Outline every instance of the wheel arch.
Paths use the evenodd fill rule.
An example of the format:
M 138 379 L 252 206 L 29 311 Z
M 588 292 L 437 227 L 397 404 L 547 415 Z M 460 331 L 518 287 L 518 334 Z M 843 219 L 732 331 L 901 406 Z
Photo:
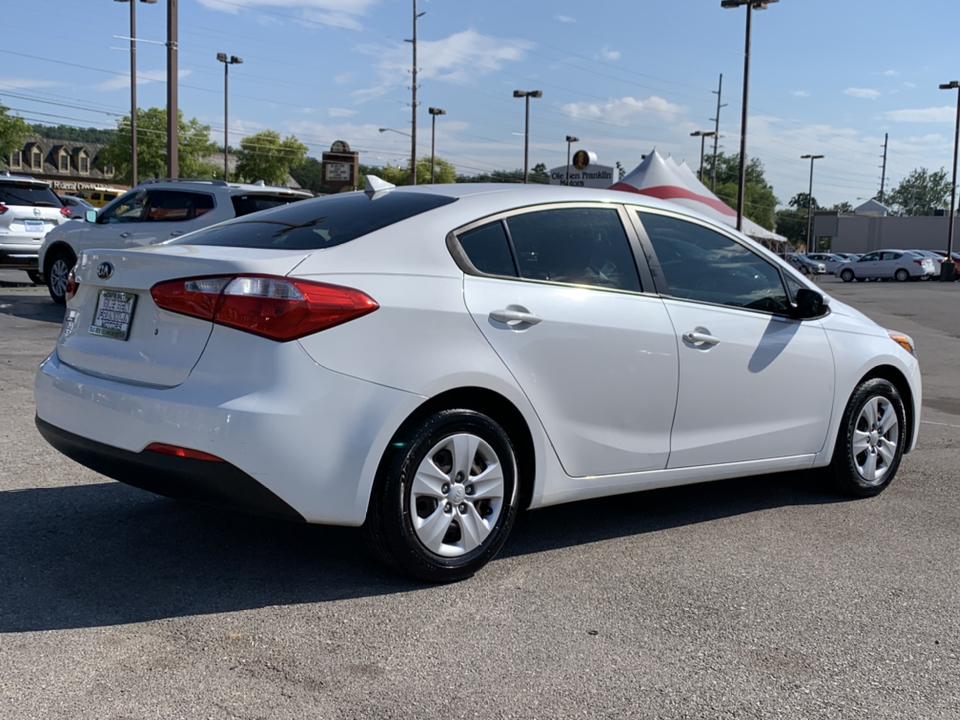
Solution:
M 411 427 L 436 412 L 451 409 L 468 409 L 485 414 L 502 426 L 513 444 L 516 455 L 519 496 L 518 508 L 525 509 L 530 506 L 534 494 L 537 463 L 535 446 L 530 426 L 523 414 L 511 400 L 496 391 L 477 386 L 463 386 L 446 390 L 425 400 L 408 415 L 393 434 L 379 461 L 376 482 L 395 442 Z M 369 502 L 373 502 L 376 492 L 371 492 Z
M 49 267 L 54 257 L 65 251 L 70 253 L 75 259 L 79 256 L 68 243 L 62 240 L 58 240 L 51 245 L 44 251 L 42 265 L 42 271 L 46 277 L 49 272 Z
M 904 447 L 904 453 L 909 452 L 913 442 L 915 408 L 913 395 L 910 384 L 902 371 L 892 365 L 882 364 L 871 369 L 854 385 L 854 390 L 864 382 L 871 379 L 885 379 L 896 387 L 903 400 L 906 419 L 906 435 Z

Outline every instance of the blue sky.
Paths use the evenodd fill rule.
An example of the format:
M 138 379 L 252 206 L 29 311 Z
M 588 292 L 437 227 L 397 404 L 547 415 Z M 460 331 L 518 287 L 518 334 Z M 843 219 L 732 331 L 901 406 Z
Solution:
M 653 147 L 696 165 L 700 148 L 690 131 L 710 127 L 718 73 L 724 73 L 723 148 L 735 153 L 738 143 L 744 11 L 721 10 L 719 0 L 474 0 L 421 0 L 420 155 L 429 153 L 429 104 L 448 110 L 438 125 L 438 152 L 467 173 L 522 166 L 523 105 L 510 96 L 513 88 L 541 88 L 545 97 L 533 102 L 531 163 L 564 164 L 566 134 L 574 134 L 607 165 L 620 160 L 629 170 Z M 937 90 L 938 83 L 960 77 L 960 56 L 956 51 L 960 5 L 954 0 L 897 3 L 875 0 L 784 0 L 755 15 L 751 86 L 750 155 L 762 158 L 781 203 L 806 188 L 808 167 L 799 155 L 820 152 L 814 194 L 825 203 L 870 197 L 878 190 L 883 133 L 890 132 L 889 188 L 913 168 L 949 166 L 956 95 Z M 267 127 L 298 135 L 317 157 L 334 139 L 348 140 L 369 164 L 401 163 L 410 151 L 406 137 L 377 131 L 382 125 L 409 131 L 410 0 L 181 0 L 181 109 L 222 133 L 222 67 L 214 58 L 219 50 L 244 57 L 245 63 L 231 71 L 231 140 Z M 110 127 L 129 106 L 127 42 L 127 6 L 107 0 L 36 0 L 3 8 L 7 27 L 37 27 L 38 32 L 7 33 L 0 54 L 0 101 L 31 120 Z M 139 47 L 140 103 L 144 107 L 164 104 L 164 46 L 145 42 Z M 165 1 L 153 5 L 139 5 L 139 35 L 144 42 L 165 39 Z

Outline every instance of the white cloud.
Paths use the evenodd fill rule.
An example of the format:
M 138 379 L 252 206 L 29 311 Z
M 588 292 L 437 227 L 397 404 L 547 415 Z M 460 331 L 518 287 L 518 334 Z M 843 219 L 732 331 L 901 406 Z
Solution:
M 198 0 L 200 4 L 214 10 L 235 14 L 247 9 L 266 8 L 292 9 L 299 11 L 299 20 L 306 25 L 319 25 L 354 30 L 363 29 L 359 21 L 378 0 Z
M 573 119 L 597 119 L 623 126 L 629 125 L 632 120 L 640 116 L 649 115 L 657 115 L 675 118 L 682 112 L 683 108 L 658 96 L 651 96 L 645 99 L 638 99 L 631 96 L 619 97 L 603 103 L 568 103 L 562 106 L 562 111 Z
M 600 54 L 603 59 L 609 61 L 618 61 L 621 57 L 621 52 L 618 50 L 610 49 L 605 46 L 601 51 Z
M 9 77 L 0 77 L 0 90 L 12 90 L 51 87 L 59 85 L 58 81 Z
M 949 123 L 954 121 L 955 117 L 955 108 L 948 106 L 940 106 L 938 107 L 933 107 L 906 109 L 895 110 L 884 113 L 885 117 L 893 122 L 914 123 Z
M 870 88 L 865 88 L 851 87 L 844 90 L 844 94 L 856 98 L 873 100 L 878 98 L 882 95 L 878 90 Z
M 555 20 L 561 23 L 567 24 L 571 24 L 576 23 L 576 18 L 567 15 L 559 14 L 554 16 Z
M 419 78 L 425 81 L 431 79 L 455 83 L 466 83 L 479 76 L 500 70 L 506 63 L 521 60 L 533 43 L 525 40 L 493 37 L 481 34 L 474 30 L 466 30 L 451 35 L 444 39 L 420 41 L 418 45 Z M 392 46 L 359 46 L 359 51 L 378 58 L 376 65 L 380 83 L 375 86 L 354 91 L 351 95 L 359 102 L 381 96 L 392 89 L 406 86 L 409 82 L 410 53 L 407 43 L 398 43 Z
M 327 109 L 327 114 L 332 118 L 344 118 L 353 116 L 357 114 L 356 110 L 344 108 L 332 107 Z
M 805 90 L 794 90 L 790 93 L 795 97 L 804 98 L 810 97 L 810 93 Z
M 902 83 L 904 87 L 910 89 L 916 88 L 917 87 L 916 83 L 909 81 L 905 81 Z
M 899 76 L 900 73 L 896 70 L 892 69 L 888 69 L 882 72 L 883 76 L 888 77 L 895 77 Z
M 166 70 L 161 69 L 159 70 L 137 71 L 137 85 L 139 86 L 166 81 Z M 96 89 L 100 91 L 111 91 L 129 88 L 129 75 L 122 75 L 107 80 L 97 85 Z M 180 69 L 177 76 L 182 79 L 190 75 L 192 71 L 188 69 Z

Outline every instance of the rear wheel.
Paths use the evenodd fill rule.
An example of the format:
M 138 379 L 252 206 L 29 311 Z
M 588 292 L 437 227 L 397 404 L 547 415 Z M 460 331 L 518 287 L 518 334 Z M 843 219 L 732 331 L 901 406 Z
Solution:
M 841 280 L 846 283 L 852 282 L 854 279 L 854 272 L 850 269 L 844 269 L 840 274 Z
M 860 497 L 874 496 L 883 491 L 893 480 L 902 458 L 906 436 L 906 415 L 902 399 L 896 387 L 887 380 L 875 378 L 861 383 L 853 393 L 843 416 L 832 460 L 828 470 L 837 489 L 845 494 Z
M 899 282 L 903 282 L 908 281 L 910 277 L 909 273 L 906 269 L 900 268 L 895 273 L 894 278 Z
M 45 273 L 47 287 L 51 298 L 55 303 L 64 304 L 66 300 L 65 296 L 68 276 L 76 262 L 76 257 L 71 250 L 63 248 L 55 250 L 53 255 L 47 262 L 46 275 Z
M 469 577 L 495 556 L 506 540 L 514 521 L 518 499 L 515 456 L 512 445 L 504 430 L 488 416 L 469 410 L 445 410 L 430 416 L 395 439 L 381 465 L 364 529 L 371 547 L 380 559 L 416 577 L 434 582 L 455 581 Z

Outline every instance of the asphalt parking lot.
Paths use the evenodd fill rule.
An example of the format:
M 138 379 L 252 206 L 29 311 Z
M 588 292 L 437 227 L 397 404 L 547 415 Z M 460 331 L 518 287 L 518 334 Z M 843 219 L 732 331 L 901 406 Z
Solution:
M 368 559 L 354 530 L 288 525 L 179 504 L 106 480 L 59 455 L 42 441 L 33 424 L 32 381 L 36 366 L 54 344 L 62 314 L 41 288 L 0 287 L 0 718 L 574 718 L 960 718 L 960 303 L 960 283 L 840 283 L 826 278 L 824 288 L 879 321 L 915 337 L 924 371 L 925 413 L 918 449 L 905 459 L 895 485 L 875 500 L 848 501 L 832 496 L 808 473 L 785 474 L 673 489 L 541 510 L 524 515 L 501 557 L 470 581 L 443 587 L 424 586 L 387 573 Z

